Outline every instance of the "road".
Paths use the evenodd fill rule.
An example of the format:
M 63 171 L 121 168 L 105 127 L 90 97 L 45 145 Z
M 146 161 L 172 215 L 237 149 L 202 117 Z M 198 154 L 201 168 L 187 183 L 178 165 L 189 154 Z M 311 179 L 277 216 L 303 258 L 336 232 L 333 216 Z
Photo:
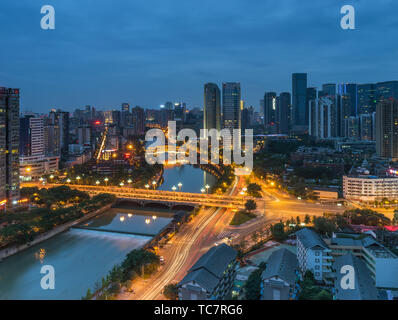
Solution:
M 324 212 L 343 212 L 344 208 L 337 207 L 336 205 L 321 205 L 314 203 L 310 203 L 293 198 L 281 193 L 267 191 L 263 193 L 263 199 L 257 201 L 258 207 L 257 211 L 260 216 L 263 214 L 265 205 L 265 216 L 258 218 L 254 223 L 249 223 L 241 227 L 231 227 L 229 224 L 234 212 L 229 209 L 203 209 L 193 220 L 187 224 L 182 226 L 180 230 L 174 237 L 172 241 L 159 250 L 159 254 L 164 257 L 165 263 L 156 274 L 149 279 L 145 280 L 141 279 L 134 281 L 133 286 L 134 290 L 134 294 L 129 293 L 121 294 L 118 299 L 151 300 L 165 299 L 161 294 L 165 285 L 181 281 L 188 271 L 201 255 L 227 235 L 236 234 L 242 239 L 249 236 L 254 232 L 263 229 L 271 223 L 287 218 L 299 216 L 302 218 L 308 213 L 310 216 L 317 215 L 321 216 Z M 235 184 L 230 193 L 230 195 L 238 194 L 242 189 L 244 185 L 244 179 L 240 178 Z

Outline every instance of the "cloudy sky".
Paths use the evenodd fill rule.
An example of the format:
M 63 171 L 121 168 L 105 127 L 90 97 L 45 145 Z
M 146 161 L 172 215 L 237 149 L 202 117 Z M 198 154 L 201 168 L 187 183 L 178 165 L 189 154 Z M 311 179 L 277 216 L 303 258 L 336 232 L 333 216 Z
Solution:
M 197 0 L 2 0 L 0 8 L 0 86 L 21 88 L 21 110 L 44 112 L 53 107 L 71 111 L 89 104 L 100 109 L 118 108 L 123 101 L 144 107 L 157 107 L 167 101 L 185 101 L 190 106 L 202 107 L 204 82 L 240 81 L 242 89 L 242 97 L 250 105 L 257 107 L 265 91 L 291 91 L 291 72 L 308 72 L 309 86 L 319 86 L 326 82 L 354 82 L 363 83 L 398 79 L 398 0 Z M 356 10 L 356 30 L 344 30 L 340 28 L 341 6 L 352 4 Z M 55 7 L 55 30 L 40 29 L 41 5 L 49 4 Z

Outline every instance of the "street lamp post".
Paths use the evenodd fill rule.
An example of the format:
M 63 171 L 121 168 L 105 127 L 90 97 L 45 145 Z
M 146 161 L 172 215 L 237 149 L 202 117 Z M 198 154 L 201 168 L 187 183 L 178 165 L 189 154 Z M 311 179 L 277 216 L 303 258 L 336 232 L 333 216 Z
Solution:
M 201 192 L 202 194 L 206 191 L 205 190 L 204 188 L 201 188 Z
M 107 177 L 104 179 L 106 185 L 107 187 L 109 179 Z
M 129 185 L 130 186 L 131 186 L 132 180 L 131 179 L 127 179 L 129 180 L 127 181 Z
M 206 190 L 206 194 L 208 194 L 208 191 L 210 187 L 208 184 L 205 186 Z
M 77 176 L 76 179 L 79 185 L 79 182 L 81 178 L 80 176 Z
M 182 185 L 182 183 L 180 182 L 178 183 L 179 191 L 181 191 Z
M 94 183 L 98 186 L 100 183 L 100 181 L 98 180 Z
M 155 180 L 153 182 L 152 180 L 152 184 L 155 191 L 156 184 L 157 184 Z

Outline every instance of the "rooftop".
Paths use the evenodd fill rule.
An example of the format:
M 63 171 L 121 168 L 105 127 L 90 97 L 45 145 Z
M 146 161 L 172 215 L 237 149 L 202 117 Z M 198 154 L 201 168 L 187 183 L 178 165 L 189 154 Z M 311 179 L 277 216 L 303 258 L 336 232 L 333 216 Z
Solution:
M 272 254 L 268 260 L 266 270 L 262 274 L 262 280 L 277 276 L 290 284 L 294 284 L 296 279 L 296 275 L 295 271 L 297 268 L 298 263 L 297 260 L 296 255 L 287 249 L 283 248 L 276 251 L 272 253 Z
M 316 232 L 311 229 L 305 228 L 302 229 L 296 232 L 296 235 L 299 240 L 303 245 L 304 247 L 309 248 L 319 247 L 322 249 L 328 249 L 328 247 L 324 241 Z

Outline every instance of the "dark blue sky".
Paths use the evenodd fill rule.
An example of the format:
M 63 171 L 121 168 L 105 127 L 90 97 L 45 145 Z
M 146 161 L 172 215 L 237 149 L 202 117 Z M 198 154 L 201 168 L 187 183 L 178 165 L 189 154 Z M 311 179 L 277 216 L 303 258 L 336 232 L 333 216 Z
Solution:
M 51 106 L 71 111 L 89 104 L 102 109 L 119 108 L 121 101 L 145 107 L 156 107 L 167 101 L 183 100 L 190 106 L 203 106 L 203 83 L 208 82 L 241 81 L 242 98 L 257 108 L 264 91 L 291 91 L 291 72 L 309 72 L 309 86 L 319 86 L 325 82 L 373 82 L 398 79 L 398 0 L 219 0 L 48 0 L 2 0 L 0 8 L 0 86 L 21 87 L 21 109 L 46 113 Z M 340 28 L 340 7 L 351 3 L 356 9 L 356 30 L 345 31 Z M 40 7 L 46 4 L 54 5 L 56 13 L 56 30 L 43 31 L 40 27 Z

